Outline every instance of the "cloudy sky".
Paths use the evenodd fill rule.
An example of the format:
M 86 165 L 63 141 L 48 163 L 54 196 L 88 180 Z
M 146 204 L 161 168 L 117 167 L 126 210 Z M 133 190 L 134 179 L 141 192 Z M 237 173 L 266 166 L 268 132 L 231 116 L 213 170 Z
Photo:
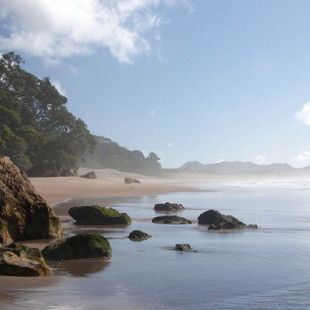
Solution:
M 310 0 L 102 0 L 0 0 L 0 53 L 14 51 L 25 59 L 24 69 L 40 77 L 48 76 L 54 84 L 68 99 L 68 108 L 74 115 L 83 119 L 92 133 L 110 138 L 131 150 L 139 149 L 147 153 L 153 151 L 159 156 L 164 167 L 177 167 L 188 161 L 197 160 L 205 164 L 226 160 L 252 161 L 262 164 L 276 162 L 287 162 L 297 167 L 310 165 Z

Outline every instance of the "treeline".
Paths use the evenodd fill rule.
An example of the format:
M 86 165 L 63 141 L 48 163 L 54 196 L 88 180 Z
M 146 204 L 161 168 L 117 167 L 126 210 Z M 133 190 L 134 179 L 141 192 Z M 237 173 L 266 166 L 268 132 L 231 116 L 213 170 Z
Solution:
M 131 151 L 124 147 L 119 146 L 117 143 L 107 138 L 96 136 L 96 147 L 92 153 L 89 153 L 84 156 L 84 161 L 80 163 L 80 166 L 99 169 L 108 168 L 115 169 L 120 171 L 129 172 L 133 172 L 143 174 L 155 175 L 159 175 L 162 171 L 160 163 L 158 162 L 160 159 L 155 153 L 151 152 L 145 157 L 141 151 L 137 150 Z
M 66 109 L 67 98 L 61 95 L 51 83 L 49 78 L 40 79 L 20 68 L 23 61 L 21 57 L 12 52 L 0 56 L 0 156 L 8 156 L 18 166 L 25 171 L 43 162 L 47 168 L 51 162 L 52 166 L 69 171 L 76 171 L 80 164 L 92 168 L 111 168 L 127 172 L 134 172 L 150 174 L 159 174 L 161 167 L 159 163 L 159 159 L 155 153 L 151 153 L 145 158 L 141 151 L 130 151 L 106 138 L 92 136 L 85 123 Z

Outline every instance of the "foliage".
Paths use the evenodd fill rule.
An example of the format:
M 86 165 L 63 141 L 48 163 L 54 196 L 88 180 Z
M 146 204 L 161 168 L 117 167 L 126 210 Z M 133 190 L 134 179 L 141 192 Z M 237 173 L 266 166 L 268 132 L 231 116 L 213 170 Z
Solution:
M 158 161 L 161 159 L 154 153 L 150 153 L 146 158 L 141 151 L 137 150 L 131 151 L 125 148 L 118 145 L 118 144 L 107 138 L 96 136 L 97 145 L 92 153 L 88 153 L 84 156 L 85 160 L 79 165 L 86 167 L 96 169 L 105 168 L 109 168 L 119 170 L 125 172 L 132 172 L 144 174 L 149 175 L 159 175 L 162 171 L 160 163 Z
M 27 169 L 38 162 L 45 160 L 54 160 L 66 168 L 71 169 L 76 167 L 78 161 L 86 151 L 91 151 L 95 145 L 95 139 L 89 132 L 84 122 L 80 119 L 76 119 L 66 108 L 67 98 L 61 95 L 51 83 L 48 78 L 40 79 L 33 75 L 23 70 L 20 66 L 23 61 L 21 57 L 12 52 L 2 55 L 0 62 L 0 156 L 9 156 L 17 166 L 23 169 Z

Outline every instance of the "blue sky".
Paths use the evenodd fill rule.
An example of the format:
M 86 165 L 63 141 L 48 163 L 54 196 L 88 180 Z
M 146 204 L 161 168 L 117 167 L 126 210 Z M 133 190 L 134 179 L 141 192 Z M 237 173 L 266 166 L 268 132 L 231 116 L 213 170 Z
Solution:
M 13 50 L 25 59 L 24 69 L 41 77 L 47 76 L 68 97 L 68 108 L 74 115 L 83 119 L 92 133 L 106 137 L 131 150 L 153 151 L 159 156 L 164 167 L 178 167 L 188 161 L 196 160 L 206 164 L 226 160 L 253 161 L 262 164 L 277 162 L 287 162 L 297 167 L 310 165 L 310 1 L 306 0 L 125 0 L 106 1 L 94 0 L 0 0 L 0 51 L 4 53 Z

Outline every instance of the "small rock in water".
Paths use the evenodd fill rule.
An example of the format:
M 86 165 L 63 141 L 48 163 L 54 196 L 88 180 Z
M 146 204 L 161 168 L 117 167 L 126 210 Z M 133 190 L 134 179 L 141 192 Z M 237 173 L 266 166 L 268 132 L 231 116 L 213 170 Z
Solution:
M 174 249 L 177 251 L 190 252 L 196 252 L 198 251 L 193 250 L 189 244 L 176 244 Z
M 166 215 L 168 216 L 161 216 L 153 218 L 152 221 L 153 223 L 164 224 L 192 224 L 192 222 L 191 221 L 186 219 L 186 218 L 181 217 L 172 215 L 170 216 Z
M 166 212 L 181 211 L 185 209 L 183 205 L 181 204 L 173 203 L 165 202 L 167 203 L 163 203 L 155 204 L 154 209 L 155 211 L 160 212 Z
M 146 233 L 139 230 L 135 230 L 131 232 L 128 237 L 129 237 L 130 240 L 135 241 L 141 241 L 146 240 L 152 237 L 152 236 Z

